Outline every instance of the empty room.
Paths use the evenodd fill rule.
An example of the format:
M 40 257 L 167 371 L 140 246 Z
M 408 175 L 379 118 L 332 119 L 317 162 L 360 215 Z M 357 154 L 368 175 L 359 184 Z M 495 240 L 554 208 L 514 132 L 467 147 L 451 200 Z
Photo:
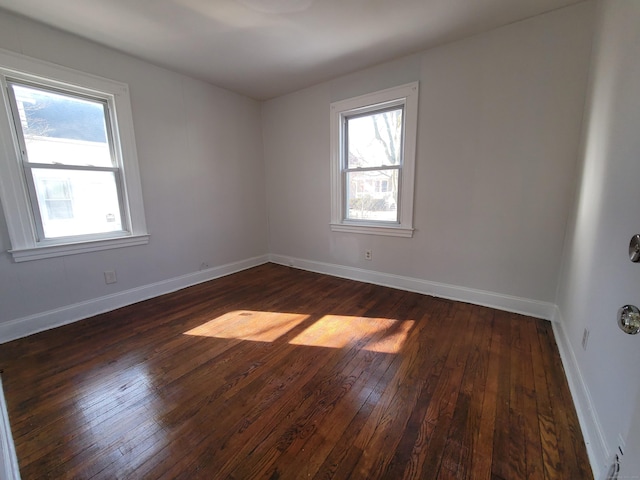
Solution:
M 0 0 L 0 479 L 339 479 L 640 479 L 640 188 L 640 3 L 636 0 L 347 0 L 163 0 L 140 2 L 113 0 Z

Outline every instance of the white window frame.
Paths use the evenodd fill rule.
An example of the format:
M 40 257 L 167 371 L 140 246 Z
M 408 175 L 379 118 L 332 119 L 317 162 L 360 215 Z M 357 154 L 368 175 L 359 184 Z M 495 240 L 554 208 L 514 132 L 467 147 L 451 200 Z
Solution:
M 331 231 L 403 237 L 413 237 L 413 218 L 414 186 L 417 128 L 419 83 L 416 82 L 332 103 L 330 107 L 331 183 L 331 223 Z M 390 222 L 370 220 L 352 220 L 346 218 L 346 193 L 345 176 L 346 164 L 344 140 L 344 123 L 349 116 L 371 112 L 394 106 L 403 106 L 402 162 L 399 169 L 398 222 Z
M 150 241 L 146 226 L 128 85 L 123 83 L 81 72 L 0 49 L 0 199 L 2 203 L 11 243 L 10 253 L 17 262 L 146 244 Z M 73 237 L 65 237 L 40 240 L 23 168 L 20 144 L 15 129 L 7 86 L 7 79 L 30 82 L 69 91 L 103 98 L 108 102 L 115 150 L 122 181 L 123 232 Z

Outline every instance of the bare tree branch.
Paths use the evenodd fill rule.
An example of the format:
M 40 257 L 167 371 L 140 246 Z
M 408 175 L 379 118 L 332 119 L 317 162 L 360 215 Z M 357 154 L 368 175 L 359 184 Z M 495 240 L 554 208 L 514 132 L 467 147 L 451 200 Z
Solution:
M 383 139 L 381 135 L 377 119 L 378 115 L 372 115 L 374 126 L 374 131 L 375 137 L 383 146 L 387 157 L 391 164 L 395 164 L 394 158 L 390 150 L 388 142 Z
M 389 123 L 389 117 L 391 112 L 384 112 L 383 116 L 385 123 L 388 136 L 390 141 L 389 144 L 389 149 L 392 156 L 390 160 L 391 160 L 391 164 L 396 164 L 397 160 L 396 150 L 395 139 L 392 134 L 391 127 Z

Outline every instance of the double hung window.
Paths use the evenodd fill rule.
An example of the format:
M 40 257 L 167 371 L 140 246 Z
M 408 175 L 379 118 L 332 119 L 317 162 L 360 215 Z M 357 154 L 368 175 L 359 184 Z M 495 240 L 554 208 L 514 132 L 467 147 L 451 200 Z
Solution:
M 332 230 L 398 236 L 412 236 L 413 193 L 417 113 L 418 84 L 415 83 L 331 104 L 332 184 Z
M 22 57 L 0 51 L 0 80 L 3 86 L 1 100 L 7 115 L 0 120 L 0 134 L 5 148 L 0 153 L 0 171 L 2 175 L 2 201 L 9 228 L 14 259 L 18 261 L 140 244 L 147 241 L 128 94 L 126 85 Z

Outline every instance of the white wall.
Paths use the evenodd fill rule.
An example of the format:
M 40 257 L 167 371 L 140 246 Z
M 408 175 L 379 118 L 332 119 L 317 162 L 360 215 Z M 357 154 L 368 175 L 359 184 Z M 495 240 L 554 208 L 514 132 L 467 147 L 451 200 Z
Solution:
M 215 267 L 267 254 L 264 166 L 262 152 L 260 104 L 255 101 L 182 75 L 177 74 L 81 39 L 0 11 L 0 47 L 33 57 L 127 83 L 130 90 L 147 222 L 151 237 L 148 245 L 14 264 L 6 252 L 10 245 L 4 217 L 0 217 L 0 332 L 4 324 L 46 317 L 49 312 L 68 306 L 83 305 L 82 315 L 92 314 L 91 305 L 96 299 L 197 272 L 203 262 Z M 106 286 L 103 276 L 104 270 L 117 270 L 118 283 Z M 135 301 L 137 293 L 127 295 L 127 301 Z M 101 302 L 102 310 L 115 303 Z M 193 279 L 203 279 L 205 274 L 199 273 Z
M 640 232 L 640 31 L 640 3 L 636 0 L 608 0 L 600 4 L 598 38 L 594 54 L 584 139 L 584 161 L 575 211 L 567 239 L 564 267 L 561 275 L 558 303 L 561 314 L 561 338 L 566 343 L 568 375 L 575 380 L 579 411 L 584 412 L 596 471 L 603 474 L 619 442 L 618 435 L 627 438 L 640 386 L 640 338 L 626 335 L 616 327 L 617 309 L 626 303 L 640 305 L 640 265 L 631 263 L 628 258 L 628 247 L 631 236 Z M 584 328 L 591 330 L 586 352 L 581 345 Z M 638 447 L 627 455 L 639 455 Z
M 337 266 L 371 270 L 397 276 L 453 286 L 464 296 L 464 288 L 492 292 L 498 297 L 516 297 L 554 304 L 565 229 L 573 196 L 591 44 L 594 4 L 586 2 L 394 61 L 267 102 L 263 105 L 264 141 L 268 199 L 270 252 L 281 261 L 292 258 L 307 265 Z M 330 232 L 329 109 L 330 102 L 416 80 L 420 81 L 419 117 L 414 218 L 415 236 L 410 239 Z M 373 249 L 373 261 L 364 261 L 364 249 Z

